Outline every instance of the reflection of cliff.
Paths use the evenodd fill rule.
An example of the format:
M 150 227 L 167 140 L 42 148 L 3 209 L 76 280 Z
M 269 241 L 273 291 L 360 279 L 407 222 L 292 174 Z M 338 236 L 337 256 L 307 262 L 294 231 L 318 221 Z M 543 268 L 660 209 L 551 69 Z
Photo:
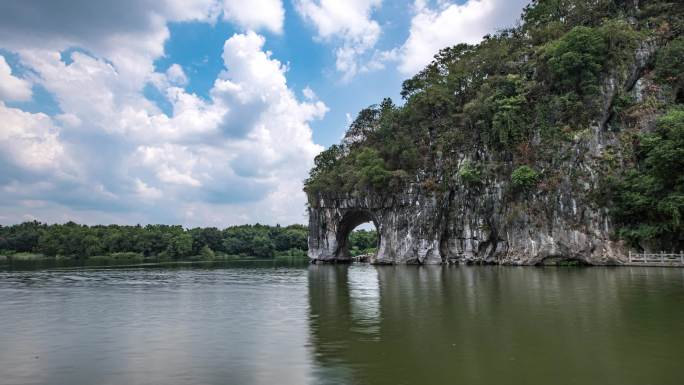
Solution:
M 317 383 L 327 384 L 351 382 L 351 372 L 343 358 L 348 356 L 348 342 L 350 338 L 349 331 L 351 327 L 350 306 L 349 302 L 348 265 L 311 265 L 309 268 L 308 285 L 310 312 L 309 316 L 310 332 L 310 343 L 316 367 L 314 374 Z
M 309 269 L 310 330 L 312 348 L 321 383 L 388 384 L 500 384 L 512 383 L 543 384 L 556 383 L 579 384 L 598 383 L 633 384 L 658 380 L 658 384 L 675 384 L 676 369 L 657 357 L 684 355 L 684 347 L 671 343 L 684 339 L 684 332 L 676 326 L 684 320 L 684 309 L 677 308 L 672 301 L 684 294 L 681 284 L 682 276 L 673 270 L 645 269 L 538 269 L 495 267 L 373 267 L 316 265 Z M 643 345 L 656 350 L 655 355 L 643 355 Z M 376 292 L 369 287 L 376 281 Z

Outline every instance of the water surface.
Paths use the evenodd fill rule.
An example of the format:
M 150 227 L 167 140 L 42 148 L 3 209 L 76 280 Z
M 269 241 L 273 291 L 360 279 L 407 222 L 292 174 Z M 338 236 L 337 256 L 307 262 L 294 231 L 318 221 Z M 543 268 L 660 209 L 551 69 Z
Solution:
M 681 384 L 684 353 L 684 269 L 650 268 L 584 268 L 446 267 L 300 266 L 282 267 L 257 263 L 217 268 L 203 267 L 0 271 L 0 384 L 471 384 Z

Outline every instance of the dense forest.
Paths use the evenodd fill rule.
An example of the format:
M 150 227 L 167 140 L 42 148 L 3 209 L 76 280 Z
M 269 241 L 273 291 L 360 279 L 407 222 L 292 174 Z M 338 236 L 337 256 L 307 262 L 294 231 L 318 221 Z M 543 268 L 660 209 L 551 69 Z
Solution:
M 332 146 L 318 156 L 304 187 L 310 198 L 320 194 L 377 192 L 383 195 L 402 190 L 409 184 L 420 183 L 425 190 L 446 191 L 465 185 L 475 192 L 504 179 L 512 202 L 556 190 L 567 172 L 559 167 L 577 149 L 571 146 L 590 136 L 594 127 L 619 135 L 621 146 L 602 150 L 599 170 L 572 169 L 572 183 L 585 184 L 598 172 L 601 182 L 593 188 L 592 203 L 609 209 L 616 226 L 616 236 L 632 244 L 655 239 L 673 247 L 684 242 L 684 27 L 684 3 L 671 0 L 536 0 L 524 9 L 519 26 L 485 36 L 480 45 L 461 44 L 441 50 L 424 70 L 403 83 L 401 107 L 388 98 L 359 112 L 340 144 Z M 608 114 L 604 114 L 609 79 L 630 83 L 628 67 L 639 54 L 651 50 L 657 52 L 646 65 L 644 98 L 631 93 L 610 95 Z M 453 155 L 467 153 L 467 160 Z
M 210 260 L 222 258 L 272 258 L 279 256 L 306 257 L 308 229 L 302 225 L 279 226 L 255 225 L 234 226 L 222 229 L 212 227 L 186 229 L 181 226 L 160 225 L 134 226 L 108 225 L 89 226 L 72 223 L 49 225 L 34 221 L 11 226 L 0 226 L 0 255 L 12 257 L 21 253 L 30 253 L 50 258 L 55 257 L 74 259 L 84 259 L 96 257 L 109 257 L 118 259 L 189 260 Z M 359 230 L 350 234 L 351 250 L 353 254 L 372 252 L 377 242 L 376 231 Z

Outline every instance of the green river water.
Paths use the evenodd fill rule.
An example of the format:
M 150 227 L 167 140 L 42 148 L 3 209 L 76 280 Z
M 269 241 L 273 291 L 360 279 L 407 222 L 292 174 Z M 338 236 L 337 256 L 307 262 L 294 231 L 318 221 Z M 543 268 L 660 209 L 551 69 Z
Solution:
M 281 265 L 259 262 L 199 266 L 89 269 L 0 270 L 0 384 L 275 384 L 466 384 L 553 384 L 678 385 L 684 383 L 684 269 L 627 267 L 616 268 L 455 266 L 385 266 Z

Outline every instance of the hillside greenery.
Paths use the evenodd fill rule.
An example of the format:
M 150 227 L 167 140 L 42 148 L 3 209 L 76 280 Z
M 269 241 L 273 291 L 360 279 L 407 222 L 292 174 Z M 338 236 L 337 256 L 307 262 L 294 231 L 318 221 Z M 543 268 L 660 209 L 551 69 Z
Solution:
M 601 202 L 614 208 L 611 212 L 619 228 L 618 235 L 633 243 L 663 237 L 675 241 L 682 236 L 682 142 L 678 139 L 684 90 L 684 3 L 672 0 L 633 1 L 621 0 L 536 0 L 524 9 L 519 25 L 487 36 L 478 45 L 462 44 L 442 49 L 423 70 L 403 83 L 401 90 L 402 104 L 386 99 L 359 112 L 340 144 L 332 146 L 318 155 L 304 187 L 310 199 L 319 194 L 360 193 L 371 191 L 383 194 L 399 191 L 409 184 L 417 184 L 429 191 L 445 191 L 463 186 L 475 190 L 495 179 L 510 181 L 511 196 L 521 199 L 553 189 L 564 176 L 557 166 L 567 159 L 570 146 L 588 135 L 591 126 L 622 134 L 630 159 L 606 157 Z M 604 121 L 597 121 L 605 107 L 602 93 L 608 78 L 626 85 L 636 50 L 650 44 L 658 47 L 657 56 L 647 65 L 646 74 L 657 89 L 648 100 L 637 101 L 632 95 L 616 94 Z M 638 120 L 646 114 L 664 115 L 655 133 L 639 133 Z M 577 182 L 586 177 L 581 170 L 572 170 L 572 176 Z
M 614 214 L 620 226 L 619 232 L 622 237 L 634 243 L 650 239 L 663 239 L 674 245 L 684 233 L 684 107 L 671 110 L 658 120 L 656 132 L 637 135 L 635 139 L 638 160 L 637 167 L 629 170 L 613 180 L 614 186 L 613 190 Z

